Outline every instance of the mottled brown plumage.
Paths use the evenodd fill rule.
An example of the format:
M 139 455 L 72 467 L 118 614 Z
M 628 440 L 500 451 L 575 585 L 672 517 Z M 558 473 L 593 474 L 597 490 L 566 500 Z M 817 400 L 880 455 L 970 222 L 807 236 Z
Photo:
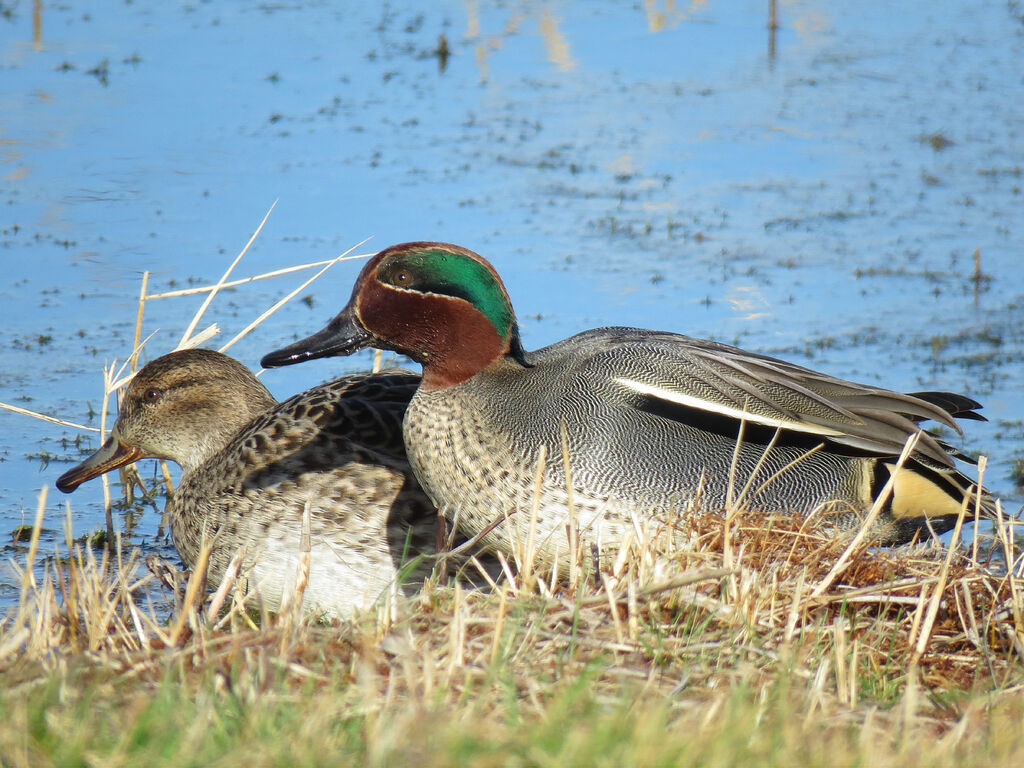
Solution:
M 398 574 L 403 563 L 434 551 L 436 511 L 416 482 L 406 458 L 401 433 L 402 416 L 420 378 L 404 372 L 345 377 L 305 391 L 279 404 L 245 366 L 220 353 L 198 349 L 170 353 L 147 364 L 130 382 L 109 440 L 96 454 L 62 476 L 56 485 L 68 493 L 86 480 L 146 455 L 174 460 L 183 468 L 182 479 L 168 506 L 169 526 L 175 547 L 187 565 L 195 564 L 204 535 L 215 543 L 210 560 L 210 577 L 219 579 L 235 552 L 244 547 L 250 575 L 249 592 L 257 592 L 272 611 L 279 607 L 282 595 L 297 573 L 304 509 L 309 506 L 311 567 L 303 605 L 307 611 L 341 618 L 368 606 L 410 574 Z M 413 569 L 420 578 L 428 568 Z

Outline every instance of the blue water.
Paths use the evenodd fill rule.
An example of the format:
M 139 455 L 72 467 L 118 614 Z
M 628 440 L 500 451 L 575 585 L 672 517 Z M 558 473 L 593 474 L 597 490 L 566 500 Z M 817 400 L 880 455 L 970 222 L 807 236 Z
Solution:
M 989 424 L 970 424 L 964 447 L 991 456 L 988 483 L 1020 505 L 1009 475 L 1013 459 L 1024 455 L 1024 197 L 1021 192 L 1024 159 L 1024 8 L 1015 3 L 933 2 L 781 3 L 774 45 L 767 27 L 767 3 L 540 3 L 460 2 L 371 4 L 75 2 L 43 7 L 37 45 L 30 2 L 0 5 L 0 302 L 0 401 L 96 426 L 103 362 L 129 354 L 141 274 L 150 271 L 150 291 L 215 282 L 275 200 L 269 222 L 238 270 L 243 275 L 329 258 L 370 236 L 365 253 L 408 239 L 442 239 L 468 246 L 492 259 L 507 282 L 530 348 L 600 324 L 629 324 L 710 336 L 840 375 L 901 390 L 946 389 L 983 401 Z M 31 516 L 37 494 L 80 456 L 75 431 L 0 410 L 0 535 Z M 231 351 L 245 363 L 321 326 L 346 300 L 359 265 L 341 265 Z M 217 298 L 207 316 L 231 336 L 299 281 L 294 275 L 244 287 Z M 150 358 L 173 347 L 202 297 L 153 301 L 145 309 Z M 364 356 L 268 372 L 263 379 L 280 398 L 370 361 Z M 47 526 L 57 532 L 67 498 L 79 533 L 102 526 L 101 488 L 95 481 L 68 498 L 51 491 Z M 159 516 L 149 511 L 129 534 L 152 547 Z M 441 34 L 451 50 L 446 62 L 435 54 Z M 971 280 L 978 248 L 983 279 Z

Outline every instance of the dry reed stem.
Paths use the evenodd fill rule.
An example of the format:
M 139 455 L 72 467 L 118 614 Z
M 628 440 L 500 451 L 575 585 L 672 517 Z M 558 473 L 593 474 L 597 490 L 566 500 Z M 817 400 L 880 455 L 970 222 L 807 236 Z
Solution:
M 247 252 L 258 236 L 276 205 L 276 200 L 268 210 L 259 224 L 245 245 L 225 271 L 218 282 L 208 294 L 186 328 L 179 342 L 178 347 L 180 349 L 185 347 L 202 316 L 214 298 L 221 289 L 231 273 Z
M 81 431 L 92 432 L 100 432 L 99 428 L 82 425 L 69 421 L 50 416 L 6 403 L 0 402 L 0 409 L 6 410 L 33 418 L 62 426 L 70 427 Z
M 914 450 L 920 438 L 920 431 L 909 436 L 900 455 L 886 482 L 874 502 L 855 537 L 850 541 L 846 549 L 826 576 L 811 592 L 811 597 L 818 597 L 832 584 L 834 580 L 848 565 L 851 556 L 869 535 L 874 523 L 893 491 L 897 475 Z
M 521 557 L 522 566 L 520 572 L 521 582 L 528 591 L 534 580 L 533 572 L 537 546 L 536 538 L 538 517 L 543 489 L 544 471 L 547 454 L 546 445 L 542 445 L 538 455 L 532 500 L 530 510 L 527 538 L 524 551 Z
M 254 282 L 281 276 L 318 267 L 322 267 L 336 263 L 339 259 L 335 258 L 278 269 L 248 277 L 225 282 L 219 286 L 220 290 L 244 285 Z M 205 285 L 147 295 L 147 300 L 174 298 L 211 292 L 216 289 L 216 285 Z M 347 258 L 356 259 L 366 258 L 366 255 L 358 255 Z M 369 238 L 361 242 L 365 243 Z
M 107 439 L 107 422 L 110 391 L 110 382 L 112 375 L 112 368 L 104 365 L 103 372 L 103 387 L 104 391 L 101 403 L 99 435 L 101 444 Z M 108 540 L 112 531 L 111 498 L 109 477 L 106 472 L 100 477 L 103 496 L 104 508 L 107 528 Z M 66 502 L 70 515 L 70 498 Z M 120 473 L 123 481 L 124 474 Z
M 232 557 L 222 577 L 221 582 L 211 599 L 206 612 L 206 619 L 208 623 L 214 623 L 217 618 L 226 598 L 230 592 L 237 578 L 246 554 L 244 545 Z
M 947 546 L 946 556 L 943 561 L 937 580 L 937 584 L 929 604 L 924 626 L 917 640 L 911 663 L 915 668 L 923 654 L 932 630 L 946 584 L 952 559 L 960 539 L 960 535 L 970 497 L 965 497 L 960 514 L 957 518 L 951 538 Z M 981 489 L 987 458 L 981 457 L 978 470 L 979 474 L 978 488 Z M 980 504 L 980 492 L 975 496 Z
M 236 343 L 291 300 L 309 285 L 320 277 L 331 267 L 341 261 L 362 257 L 356 256 L 350 256 L 351 252 L 366 242 L 364 239 L 330 261 L 312 276 L 306 280 L 267 309 L 228 342 L 218 350 L 224 352 Z
M 149 270 L 143 272 L 140 289 L 133 340 L 133 350 L 129 359 L 129 371 L 134 372 L 137 368 L 138 355 L 140 348 L 140 340 L 149 276 Z

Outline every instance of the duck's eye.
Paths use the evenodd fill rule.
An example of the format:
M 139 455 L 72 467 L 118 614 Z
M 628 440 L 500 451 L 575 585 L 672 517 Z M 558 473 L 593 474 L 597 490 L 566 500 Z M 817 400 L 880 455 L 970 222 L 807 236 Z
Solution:
M 406 272 L 398 272 L 394 278 L 394 282 L 398 285 L 404 285 L 408 284 L 410 280 L 410 275 Z
M 161 392 L 159 389 L 154 388 L 150 388 L 144 392 L 143 399 L 147 402 L 151 403 L 156 401 L 160 398 Z

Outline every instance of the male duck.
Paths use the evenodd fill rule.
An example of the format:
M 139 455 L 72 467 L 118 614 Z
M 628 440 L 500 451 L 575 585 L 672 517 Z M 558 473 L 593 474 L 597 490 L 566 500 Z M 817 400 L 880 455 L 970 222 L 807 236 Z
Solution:
M 622 327 L 592 329 L 532 353 L 523 350 L 510 300 L 495 269 L 475 252 L 447 243 L 415 242 L 388 247 L 365 264 L 347 306 L 321 332 L 262 358 L 266 367 L 352 352 L 366 346 L 395 350 L 423 364 L 422 382 L 404 418 L 404 434 L 410 461 L 423 487 L 446 517 L 457 520 L 468 533 L 480 532 L 509 512 L 519 512 L 489 533 L 490 542 L 508 551 L 525 538 L 535 508 L 539 558 L 549 561 L 568 552 L 567 524 L 572 507 L 585 549 L 613 544 L 642 520 L 670 523 L 692 507 L 722 511 L 732 504 L 767 513 L 796 511 L 828 516 L 831 529 L 855 529 L 888 478 L 909 435 L 919 432 L 918 423 L 929 418 L 961 432 L 953 417 L 979 418 L 972 399 L 948 393 L 901 394 L 850 382 L 730 346 L 671 333 Z M 872 533 L 883 543 L 906 542 L 924 527 L 940 532 L 952 527 L 965 499 L 973 499 L 971 480 L 953 465 L 961 453 L 923 432 L 915 453 L 896 476 L 894 493 Z M 982 516 L 993 515 L 993 499 L 981 496 Z
M 214 543 L 209 565 L 211 578 L 219 581 L 234 554 L 243 547 L 249 565 L 249 586 L 271 611 L 279 608 L 285 589 L 297 576 L 305 506 L 309 505 L 310 569 L 303 606 L 307 612 L 340 618 L 371 604 L 405 575 L 399 573 L 402 563 L 435 548 L 436 512 L 417 484 L 405 456 L 400 422 L 420 377 L 404 372 L 345 377 L 310 389 L 279 404 L 243 364 L 212 350 L 194 349 L 169 353 L 146 364 L 130 382 L 111 436 L 95 454 L 60 477 L 56 487 L 70 493 L 85 481 L 146 456 L 174 460 L 183 470 L 179 485 L 167 507 L 173 544 L 186 564 L 194 567 L 204 535 Z

